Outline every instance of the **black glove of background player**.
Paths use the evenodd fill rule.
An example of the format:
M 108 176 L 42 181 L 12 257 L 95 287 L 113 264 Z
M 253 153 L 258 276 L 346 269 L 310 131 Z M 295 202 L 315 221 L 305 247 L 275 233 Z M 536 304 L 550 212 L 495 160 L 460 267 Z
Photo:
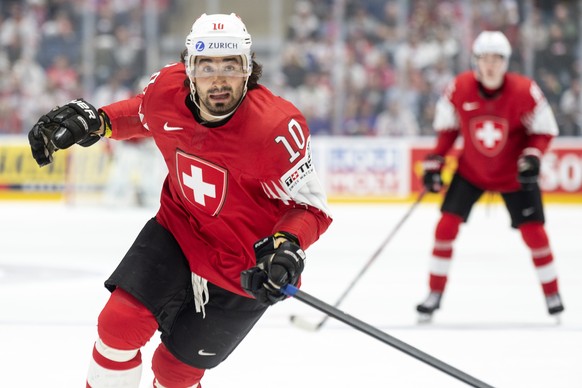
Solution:
M 437 193 L 441 190 L 443 186 L 443 182 L 441 174 L 442 169 L 444 165 L 444 157 L 434 154 L 429 154 L 422 163 L 423 171 L 423 184 L 426 190 L 433 193 Z
M 305 252 L 299 247 L 297 237 L 285 232 L 278 232 L 273 235 L 260 240 L 254 244 L 255 255 L 257 259 L 257 265 L 241 273 L 241 284 L 243 289 L 261 303 L 271 305 L 276 303 L 281 300 L 285 299 L 285 295 L 281 293 L 280 288 L 288 284 L 296 286 L 298 283 L 300 275 L 304 268 Z
M 94 133 L 100 129 L 101 123 L 97 110 L 93 106 L 82 99 L 76 99 L 63 106 L 55 108 L 46 114 L 42 116 L 29 132 L 28 137 L 33 157 L 37 162 L 39 166 L 44 166 L 52 162 L 54 152 L 60 149 L 65 149 L 70 147 L 76 143 L 84 147 L 92 145 L 100 139 L 100 136 Z
M 521 185 L 523 190 L 530 191 L 536 187 L 538 183 L 538 179 L 540 171 L 540 160 L 537 156 L 530 154 L 524 154 L 519 157 L 518 162 L 518 176 L 517 178 Z

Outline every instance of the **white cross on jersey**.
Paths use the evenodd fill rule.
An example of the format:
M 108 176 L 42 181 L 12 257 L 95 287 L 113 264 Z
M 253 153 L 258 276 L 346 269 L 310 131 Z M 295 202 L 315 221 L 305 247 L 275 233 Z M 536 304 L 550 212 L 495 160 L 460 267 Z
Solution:
M 198 167 L 191 165 L 191 175 L 188 175 L 185 173 L 182 174 L 184 185 L 188 187 L 193 190 L 194 196 L 194 200 L 201 205 L 205 207 L 205 196 L 208 196 L 212 198 L 216 198 L 216 186 L 212 184 L 204 182 L 202 175 L 202 169 Z
M 484 121 L 482 128 L 477 130 L 475 135 L 478 140 L 482 141 L 484 146 L 490 149 L 495 147 L 496 143 L 502 139 L 503 133 L 499 129 L 494 126 L 493 122 L 489 121 Z

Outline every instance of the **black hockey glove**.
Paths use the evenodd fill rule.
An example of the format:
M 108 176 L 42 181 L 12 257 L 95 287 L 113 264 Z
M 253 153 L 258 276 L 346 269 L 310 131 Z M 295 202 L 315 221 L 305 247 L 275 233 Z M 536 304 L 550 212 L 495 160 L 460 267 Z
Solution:
M 57 150 L 69 148 L 76 143 L 84 147 L 92 145 L 100 139 L 100 136 L 94 133 L 100 129 L 101 123 L 97 111 L 93 106 L 82 99 L 76 99 L 61 107 L 57 107 L 41 117 L 29 132 L 28 137 L 33 157 L 37 162 L 39 166 L 47 165 L 53 161 L 53 155 Z
M 540 171 L 540 160 L 537 156 L 530 154 L 526 154 L 520 156 L 517 163 L 518 171 L 518 176 L 517 178 L 521 185 L 523 190 L 530 191 L 536 187 L 538 183 L 538 179 Z
M 243 289 L 261 303 L 271 305 L 283 300 L 286 296 L 280 292 L 280 288 L 288 284 L 297 285 L 299 280 L 300 275 L 304 268 L 305 252 L 298 246 L 296 237 L 288 233 L 282 232 L 265 238 L 255 243 L 254 248 L 257 261 L 257 265 L 241 273 L 241 284 Z M 277 245 L 277 240 L 285 238 L 285 241 Z
M 444 165 L 444 158 L 441 156 L 433 154 L 429 154 L 424 160 L 422 164 L 423 170 L 423 184 L 426 190 L 433 193 L 438 193 L 442 189 L 443 185 L 443 181 L 441 176 L 441 172 Z

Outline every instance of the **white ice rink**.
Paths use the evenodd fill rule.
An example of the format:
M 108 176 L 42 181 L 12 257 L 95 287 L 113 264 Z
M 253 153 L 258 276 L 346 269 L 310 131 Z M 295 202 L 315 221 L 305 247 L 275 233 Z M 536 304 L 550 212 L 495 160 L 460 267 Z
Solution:
M 541 290 L 528 253 L 517 231 L 509 229 L 509 219 L 501 204 L 478 205 L 457 241 L 449 285 L 441 308 L 431 325 L 417 325 L 414 307 L 427 293 L 427 267 L 438 210 L 437 203 L 424 203 L 419 206 L 341 305 L 342 310 L 433 356 L 493 386 L 507 388 L 582 388 L 582 261 L 581 236 L 582 205 L 546 205 L 547 227 L 554 253 L 566 310 L 559 325 L 547 313 Z M 154 214 L 154 210 L 91 208 L 71 208 L 61 204 L 0 203 L 0 386 L 20 388 L 84 388 L 86 371 L 96 333 L 96 319 L 109 294 L 101 284 L 122 257 L 145 222 Z M 275 305 L 230 358 L 217 368 L 206 372 L 203 388 L 383 388 L 453 388 L 467 385 L 383 343 L 330 318 L 319 332 L 307 332 L 288 323 L 292 313 L 316 322 L 323 318 L 319 312 L 294 299 Z M 331 205 L 336 220 L 319 242 L 309 249 L 302 290 L 332 305 L 411 205 Z M 144 370 L 141 387 L 151 387 L 150 357 L 159 340 L 155 337 L 144 350 Z

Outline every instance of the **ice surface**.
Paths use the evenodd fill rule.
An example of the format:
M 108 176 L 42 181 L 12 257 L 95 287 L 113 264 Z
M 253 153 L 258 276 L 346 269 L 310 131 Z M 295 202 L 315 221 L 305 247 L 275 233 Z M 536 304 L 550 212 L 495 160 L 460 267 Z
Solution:
M 426 296 L 428 259 L 439 208 L 436 203 L 424 203 L 419 206 L 339 307 L 344 311 L 433 356 L 493 386 L 509 388 L 582 388 L 582 303 L 581 206 L 551 204 L 546 207 L 547 227 L 554 253 L 566 310 L 559 325 L 547 315 L 544 300 L 528 253 L 517 231 L 511 230 L 505 209 L 500 204 L 478 205 L 457 240 L 449 285 L 442 304 L 431 325 L 417 325 L 414 306 Z M 145 222 L 154 214 L 156 210 L 67 207 L 61 204 L 17 203 L 0 203 L 0 377 L 0 386 L 58 388 L 83 387 L 96 331 L 96 319 L 109 294 L 101 284 L 122 257 Z M 434 368 L 348 326 L 331 319 L 316 333 L 294 327 L 288 320 L 293 313 L 316 324 L 323 316 L 312 308 L 292 299 L 274 306 L 229 359 L 217 368 L 208 371 L 203 381 L 204 388 L 303 388 L 336 387 L 452 388 L 468 386 Z M 354 277 L 409 208 L 410 204 L 332 205 L 335 221 L 328 232 L 309 250 L 302 290 L 333 305 Z M 144 369 L 141 387 L 151 387 L 150 356 L 160 340 L 155 336 L 144 350 Z

